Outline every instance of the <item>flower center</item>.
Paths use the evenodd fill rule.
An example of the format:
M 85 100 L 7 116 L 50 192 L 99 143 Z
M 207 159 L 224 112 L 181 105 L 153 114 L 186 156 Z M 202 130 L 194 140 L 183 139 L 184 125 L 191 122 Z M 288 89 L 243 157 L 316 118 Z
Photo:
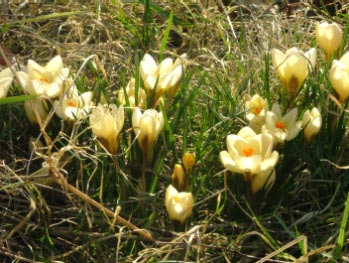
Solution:
M 262 108 L 257 106 L 257 107 L 254 108 L 254 113 L 255 115 L 259 115 L 262 110 Z
M 49 80 L 47 78 L 43 77 L 42 76 L 39 80 L 46 83 L 49 83 Z
M 253 152 L 253 149 L 250 147 L 246 147 L 248 148 L 243 149 L 243 152 L 246 157 L 248 157 L 252 156 Z
M 275 125 L 276 128 L 283 129 L 285 128 L 285 124 L 282 122 L 276 122 Z
M 77 107 L 77 105 L 74 101 L 70 101 L 68 104 L 69 107 Z

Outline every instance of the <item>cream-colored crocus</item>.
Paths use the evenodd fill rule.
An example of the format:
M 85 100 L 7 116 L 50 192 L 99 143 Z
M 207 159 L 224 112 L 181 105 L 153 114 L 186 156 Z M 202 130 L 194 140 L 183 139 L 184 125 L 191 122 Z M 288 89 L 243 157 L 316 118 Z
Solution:
M 256 133 L 260 133 L 261 132 L 261 128 L 265 121 L 266 112 L 268 111 L 268 103 L 259 94 L 255 94 L 254 96 L 247 95 L 246 97 L 245 108 L 246 111 L 245 116 L 249 123 L 249 125 Z
M 93 96 L 93 92 L 89 91 L 85 92 L 80 95 L 75 86 L 72 86 L 69 91 L 64 94 L 60 100 L 56 100 L 53 104 L 55 108 L 55 114 L 63 120 L 72 121 L 80 119 L 86 116 L 90 111 L 93 104 L 92 100 Z
M 124 110 L 123 106 L 117 107 L 116 105 L 112 104 L 107 107 L 100 105 L 92 110 L 89 118 L 92 131 L 99 139 L 101 142 L 110 153 L 115 154 L 118 148 L 118 143 L 119 135 L 123 127 L 124 123 Z
M 164 124 L 164 120 L 162 112 L 159 112 L 154 109 L 148 109 L 143 112 L 139 108 L 135 108 L 132 117 L 132 123 L 134 131 L 137 137 L 138 142 L 143 153 L 151 154 L 153 147 L 153 145 L 162 129 Z
M 43 125 L 48 115 L 48 108 L 47 103 L 44 99 L 40 98 L 37 98 L 32 100 L 28 100 L 24 102 L 24 108 L 27 116 L 31 124 L 38 124 Z
M 316 50 L 313 48 L 308 51 L 304 53 L 304 52 L 294 47 L 294 48 L 289 49 L 284 53 L 277 49 L 272 49 L 272 59 L 273 65 L 282 81 L 287 93 L 290 100 L 291 101 L 296 97 L 305 79 L 315 66 L 316 60 Z
M 317 42 L 321 48 L 323 48 L 326 54 L 326 60 L 330 60 L 333 55 L 333 53 L 337 51 L 341 46 L 343 38 L 343 33 L 341 29 L 338 24 L 334 22 L 330 24 L 328 22 L 325 22 L 321 23 L 317 23 L 316 26 L 315 30 L 316 38 Z
M 136 107 L 143 108 L 145 107 L 147 100 L 147 96 L 145 91 L 141 88 L 140 87 L 136 90 L 135 84 L 135 80 L 133 77 L 128 83 L 125 89 L 121 89 L 118 93 L 119 102 L 124 106 L 128 105 L 132 108 Z M 138 95 L 136 100 L 136 94 Z M 126 95 L 125 93 L 126 90 Z
M 3 98 L 7 96 L 8 91 L 12 84 L 13 78 L 14 76 L 10 68 L 6 68 L 0 72 L 0 98 Z
M 24 90 L 24 92 L 31 95 L 35 95 L 42 96 L 50 98 L 55 98 L 61 95 L 62 93 L 64 81 L 68 78 L 69 72 L 69 68 L 64 68 L 63 63 L 61 56 L 57 55 L 49 61 L 46 66 L 41 66 L 33 60 L 29 60 L 26 68 L 26 72 L 22 71 L 18 72 L 17 75 L 19 81 Z
M 245 127 L 240 130 L 238 134 L 232 134 L 228 135 L 226 141 L 227 147 L 227 151 L 220 151 L 220 160 L 224 167 L 230 171 L 236 173 L 243 174 L 246 182 L 251 182 L 256 175 L 261 174 L 270 174 L 278 161 L 279 155 L 277 151 L 273 151 L 273 136 L 269 134 L 257 134 L 249 127 Z
M 302 121 L 302 125 L 304 133 L 304 135 L 307 141 L 310 141 L 313 137 L 317 135 L 322 125 L 322 117 L 320 112 L 318 108 L 316 107 L 315 107 L 310 110 L 309 109 L 304 113 Z
M 332 86 L 337 93 L 339 97 L 340 102 L 343 103 L 345 102 L 349 95 L 349 52 L 347 52 L 339 59 L 341 60 L 333 60 L 331 68 L 329 74 L 329 79 Z
M 295 138 L 299 133 L 301 131 L 302 121 L 297 121 L 298 112 L 297 108 L 294 108 L 288 112 L 283 116 L 279 103 L 274 103 L 271 110 L 266 113 L 265 123 L 262 127 L 262 132 L 264 133 L 273 135 L 275 144 L 282 144 L 286 141 L 289 141 Z
M 165 205 L 169 216 L 171 220 L 178 222 L 183 225 L 192 212 L 192 208 L 194 203 L 192 193 L 190 192 L 180 192 L 176 190 L 176 188 L 171 185 L 170 184 L 166 190 L 165 197 Z
M 170 58 L 165 59 L 158 65 L 154 59 L 150 54 L 145 54 L 140 64 L 140 73 L 145 87 L 151 95 L 153 94 L 155 102 L 161 95 L 168 91 L 172 97 L 174 95 L 178 88 L 182 79 L 184 66 L 183 60 L 186 56 L 185 54 L 178 58 L 174 61 Z

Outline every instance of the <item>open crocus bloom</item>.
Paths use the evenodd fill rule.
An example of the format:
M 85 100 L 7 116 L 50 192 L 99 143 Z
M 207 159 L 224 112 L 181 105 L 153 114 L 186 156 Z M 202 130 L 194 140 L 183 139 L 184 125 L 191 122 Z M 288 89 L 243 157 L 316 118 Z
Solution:
M 13 74 L 10 68 L 6 68 L 0 72 L 0 98 L 3 98 L 7 96 L 8 91 L 11 86 L 13 79 Z
M 122 105 L 118 108 L 113 104 L 109 105 L 109 109 L 106 107 L 99 105 L 97 108 L 93 109 L 89 119 L 91 124 L 92 132 L 100 139 L 102 143 L 110 153 L 115 154 L 117 150 L 118 146 L 118 137 L 123 127 L 124 123 L 124 109 Z
M 158 66 L 157 64 L 152 56 L 146 53 L 140 63 L 140 72 L 145 88 L 149 91 L 154 93 L 155 101 L 163 94 L 167 91 L 170 91 L 172 97 L 178 88 L 183 75 L 184 64 L 181 62 L 186 55 L 185 54 L 175 60 L 175 62 L 170 58 L 164 59 Z
M 257 134 L 249 127 L 245 127 L 240 130 L 238 134 L 234 134 L 228 135 L 226 140 L 227 146 L 227 151 L 220 151 L 220 160 L 225 168 L 235 173 L 243 174 L 246 181 L 251 181 L 256 174 L 267 174 L 269 175 L 274 168 L 278 160 L 279 156 L 278 152 L 272 151 L 273 147 L 273 136 L 269 134 Z
M 139 144 L 141 148 L 144 153 L 152 150 L 153 145 L 159 134 L 163 128 L 164 120 L 162 112 L 159 112 L 154 109 L 148 109 L 143 112 L 138 108 L 135 108 L 132 117 L 132 122 L 133 128 L 138 140 Z
M 285 88 L 287 92 L 289 99 L 292 100 L 296 97 L 301 86 L 311 70 L 315 67 L 316 59 L 316 50 L 313 48 L 308 51 L 304 53 L 304 52 L 294 47 L 294 48 L 289 49 L 284 53 L 277 49 L 272 49 L 272 57 L 273 65 L 282 81 Z
M 41 66 L 32 60 L 28 60 L 27 71 L 25 72 L 22 71 L 18 72 L 18 77 L 20 82 L 24 89 L 24 92 L 33 95 L 43 96 L 51 98 L 55 98 L 61 95 L 63 87 L 63 83 L 68 77 L 69 73 L 69 69 L 63 67 L 63 62 L 61 57 L 58 55 L 51 59 L 46 66 Z
M 341 101 L 343 104 L 348 97 L 349 95 L 349 52 L 347 52 L 339 59 L 341 60 L 333 60 L 331 68 L 329 74 L 329 79 L 331 83 L 332 86 L 335 90 L 339 96 L 340 103 Z
M 281 109 L 279 103 L 274 103 L 271 110 L 267 112 L 266 116 L 265 123 L 262 127 L 262 132 L 270 134 L 274 136 L 274 142 L 277 143 L 283 144 L 285 140 L 289 141 L 295 138 L 299 133 L 301 129 L 302 122 L 297 120 L 298 111 L 296 107 L 284 115 L 282 115 Z
M 246 103 L 245 101 L 246 118 L 249 122 L 249 126 L 257 133 L 261 133 L 261 128 L 265 121 L 265 117 L 266 113 L 268 110 L 268 104 L 260 95 L 256 94 L 251 98 L 248 94 L 247 99 Z
M 126 104 L 127 106 L 127 100 L 128 98 L 129 106 L 132 108 L 136 107 L 143 108 L 145 107 L 147 99 L 146 92 L 141 88 L 136 89 L 135 84 L 135 80 L 133 77 L 128 83 L 126 88 L 125 89 L 121 89 L 118 93 L 118 97 L 121 104 L 125 106 Z M 138 94 L 137 99 L 136 101 L 136 94 Z M 125 92 L 126 90 L 126 95 L 125 96 Z
M 183 224 L 191 214 L 194 201 L 193 202 L 193 197 L 191 192 L 178 192 L 175 187 L 171 186 L 170 184 L 166 190 L 165 199 L 165 205 L 170 218 L 170 219 L 178 222 L 181 224 Z
M 315 107 L 310 110 L 308 110 L 304 113 L 302 121 L 302 125 L 304 129 L 304 135 L 307 141 L 310 141 L 313 137 L 317 135 L 322 125 L 322 119 L 321 114 L 317 107 Z
M 338 25 L 338 24 L 334 22 L 330 24 L 326 22 L 322 22 L 324 23 L 318 23 L 317 22 L 315 31 L 316 35 L 316 39 L 319 46 L 325 50 L 326 54 L 326 58 L 329 60 L 334 52 L 339 49 L 342 43 L 343 35 L 342 31 Z
M 73 121 L 77 119 L 81 119 L 89 113 L 93 104 L 92 100 L 93 96 L 93 92 L 90 91 L 82 93 L 80 96 L 75 86 L 71 86 L 70 90 L 64 94 L 60 100 L 54 101 L 54 108 L 55 106 L 57 116 L 61 118 L 62 120 Z

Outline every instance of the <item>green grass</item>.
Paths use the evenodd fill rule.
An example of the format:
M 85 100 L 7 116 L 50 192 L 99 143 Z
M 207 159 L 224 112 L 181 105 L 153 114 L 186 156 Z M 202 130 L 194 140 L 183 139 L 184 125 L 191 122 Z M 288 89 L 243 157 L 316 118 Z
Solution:
M 172 100 L 157 108 L 164 113 L 164 127 L 154 146 L 153 158 L 147 162 L 132 128 L 132 108 L 125 106 L 125 123 L 119 138 L 119 148 L 115 154 L 109 154 L 91 131 L 88 116 L 76 122 L 64 122 L 55 115 L 51 106 L 51 115 L 46 127 L 30 124 L 24 111 L 23 102 L 34 98 L 24 94 L 16 81 L 12 86 L 7 97 L 0 100 L 0 259 L 6 261 L 32 262 L 274 262 L 337 262 L 347 261 L 349 249 L 347 232 L 349 179 L 347 166 L 349 160 L 347 103 L 340 107 L 335 101 L 336 95 L 328 79 L 331 64 L 325 61 L 323 51 L 315 44 L 315 22 L 326 17 L 308 18 L 296 12 L 297 18 L 268 12 L 262 16 L 265 5 L 249 16 L 241 17 L 244 8 L 237 8 L 238 19 L 230 18 L 218 10 L 214 0 L 199 4 L 182 2 L 163 5 L 155 1 L 145 0 L 138 3 L 102 3 L 100 14 L 95 4 L 66 5 L 52 4 L 28 5 L 28 11 L 23 11 L 23 20 L 8 15 L 3 27 L 2 45 L 15 53 L 18 64 L 26 65 L 29 58 L 43 65 L 58 53 L 68 67 L 80 92 L 93 91 L 95 104 L 105 101 L 119 105 L 117 92 L 125 89 L 130 78 L 135 77 L 137 90 L 145 88 L 140 73 L 139 63 L 145 53 L 150 53 L 159 62 L 168 57 L 175 58 L 187 52 L 187 66 L 179 89 Z M 323 125 L 317 137 L 307 144 L 302 132 L 293 140 L 277 148 L 280 158 L 276 168 L 276 182 L 269 192 L 262 190 L 252 197 L 242 176 L 225 170 L 219 159 L 220 152 L 226 149 L 226 136 L 235 133 L 248 124 L 245 117 L 244 98 L 246 94 L 259 94 L 265 98 L 270 106 L 278 101 L 286 110 L 289 106 L 287 96 L 273 67 L 270 52 L 273 47 L 284 51 L 294 46 L 307 50 L 311 47 L 317 48 L 317 62 L 315 70 L 309 75 L 294 103 L 298 108 L 299 120 L 308 108 L 316 106 L 321 110 Z M 166 187 L 170 184 L 174 165 L 181 162 L 183 154 L 188 151 L 194 152 L 196 160 L 190 179 L 190 189 L 195 201 L 192 214 L 184 226 L 178 227 L 168 217 L 164 203 Z M 344 32 L 342 55 L 347 51 L 348 15 L 335 17 Z M 31 135 L 42 143 L 39 156 L 30 150 L 28 142 Z M 141 191 L 139 182 L 144 174 L 146 181 L 146 191 Z M 50 173 L 41 168 L 44 161 L 50 165 Z M 19 6 L 9 4 L 8 9 L 13 10 Z M 148 107 L 153 104 L 150 96 Z

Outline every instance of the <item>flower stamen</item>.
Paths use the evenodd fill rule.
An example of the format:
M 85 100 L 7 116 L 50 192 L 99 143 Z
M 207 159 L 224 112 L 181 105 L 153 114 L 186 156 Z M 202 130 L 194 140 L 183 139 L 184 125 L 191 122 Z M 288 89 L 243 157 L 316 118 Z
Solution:
M 47 78 L 43 77 L 42 76 L 39 80 L 46 83 L 49 83 L 49 80 Z
M 70 107 L 77 107 L 77 104 L 75 102 L 71 101 L 68 103 L 69 108 Z
M 250 147 L 246 147 L 248 148 L 243 149 L 243 152 L 246 157 L 248 157 L 252 156 L 253 152 L 253 149 Z
M 259 115 L 262 110 L 262 108 L 257 106 L 257 107 L 254 108 L 253 112 L 255 115 Z
M 275 125 L 276 128 L 283 129 L 285 128 L 285 124 L 282 122 L 276 122 Z

